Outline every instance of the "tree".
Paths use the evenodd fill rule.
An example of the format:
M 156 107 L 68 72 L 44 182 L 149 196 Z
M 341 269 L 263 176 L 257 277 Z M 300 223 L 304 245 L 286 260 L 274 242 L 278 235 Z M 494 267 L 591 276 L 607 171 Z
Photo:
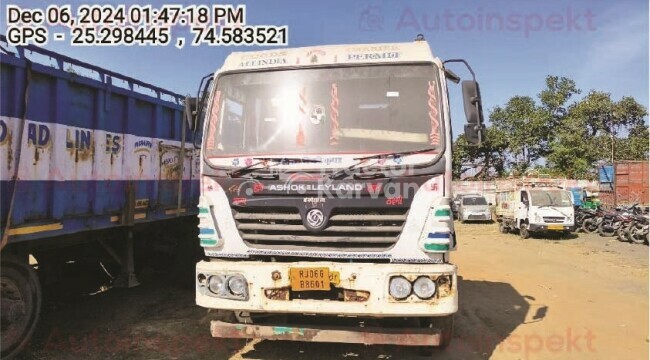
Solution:
M 569 177 L 580 178 L 594 176 L 595 164 L 599 161 L 624 160 L 638 160 L 647 159 L 648 147 L 647 126 L 643 118 L 647 115 L 646 109 L 631 97 L 625 97 L 617 102 L 611 99 L 611 94 L 592 90 L 589 94 L 571 106 L 567 115 L 559 126 L 547 160 L 552 169 Z
M 566 77 L 550 76 L 546 76 L 546 89 L 542 90 L 538 96 L 541 102 L 542 108 L 547 111 L 548 114 L 553 121 L 552 126 L 555 126 L 560 124 L 568 114 L 568 109 L 567 102 L 575 95 L 581 93 L 581 90 L 577 88 L 576 83 L 572 80 Z
M 620 139 L 616 139 L 615 146 L 615 160 L 648 160 L 649 156 L 650 140 L 650 136 L 648 128 L 645 124 L 639 124 L 630 130 L 629 134 L 626 138 Z
M 596 177 L 596 164 L 602 161 L 621 160 L 648 160 L 650 145 L 648 127 L 646 123 L 647 109 L 629 95 L 615 102 L 609 93 L 592 90 L 584 97 L 575 99 L 581 92 L 574 81 L 565 77 L 547 76 L 544 89 L 537 95 L 538 102 L 530 96 L 512 96 L 505 105 L 495 107 L 489 115 L 490 125 L 487 129 L 487 142 L 477 147 L 470 147 L 461 136 L 454 143 L 453 175 L 458 178 L 470 168 L 480 169 L 473 178 L 486 178 L 511 171 L 520 174 L 532 169 L 543 170 L 549 174 L 579 179 Z
M 537 105 L 531 97 L 523 96 L 515 96 L 510 99 L 504 107 L 496 107 L 491 113 L 489 117 L 493 127 L 498 129 L 507 135 L 508 164 L 511 168 L 523 173 L 532 166 L 534 162 L 548 154 L 548 146 L 551 127 L 549 113 Z
M 505 161 L 502 155 L 507 146 L 507 137 L 505 133 L 494 127 L 488 127 L 486 130 L 486 139 L 481 144 L 477 146 L 469 144 L 463 135 L 458 136 L 453 145 L 453 178 L 460 179 L 469 169 L 478 169 L 478 172 L 472 177 L 475 179 L 486 179 L 504 175 L 505 171 Z

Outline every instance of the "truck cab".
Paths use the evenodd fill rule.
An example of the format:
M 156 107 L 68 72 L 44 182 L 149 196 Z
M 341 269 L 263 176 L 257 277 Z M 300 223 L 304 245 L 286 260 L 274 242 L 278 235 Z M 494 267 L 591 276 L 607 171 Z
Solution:
M 501 232 L 508 232 L 514 230 L 518 230 L 522 238 L 527 238 L 536 233 L 549 232 L 559 232 L 565 235 L 574 230 L 574 209 L 573 196 L 570 191 L 555 187 L 536 187 L 532 186 L 510 191 L 501 192 L 497 193 L 497 218 Z
M 448 346 L 458 305 L 457 269 L 449 257 L 457 245 L 450 208 L 451 188 L 451 133 L 446 80 L 459 81 L 440 59 L 433 56 L 427 42 L 421 39 L 412 43 L 327 46 L 231 54 L 204 87 L 205 100 L 197 100 L 195 127 L 204 134 L 201 153 L 200 242 L 207 258 L 196 266 L 196 304 L 216 310 L 219 315 L 210 325 L 213 337 L 395 344 L 418 346 Z M 462 85 L 468 122 L 464 132 L 470 142 L 479 143 L 483 131 L 480 95 L 476 81 L 467 79 Z M 314 317 L 327 318 L 326 327 Z M 401 332 L 389 330 L 396 325 Z

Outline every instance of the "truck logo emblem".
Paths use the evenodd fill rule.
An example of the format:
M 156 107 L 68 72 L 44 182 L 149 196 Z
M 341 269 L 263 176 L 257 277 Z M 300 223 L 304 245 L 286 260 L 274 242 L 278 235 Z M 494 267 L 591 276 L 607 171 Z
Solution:
M 320 209 L 314 208 L 307 212 L 305 217 L 308 227 L 314 230 L 318 230 L 319 229 L 324 225 L 325 221 L 325 215 Z

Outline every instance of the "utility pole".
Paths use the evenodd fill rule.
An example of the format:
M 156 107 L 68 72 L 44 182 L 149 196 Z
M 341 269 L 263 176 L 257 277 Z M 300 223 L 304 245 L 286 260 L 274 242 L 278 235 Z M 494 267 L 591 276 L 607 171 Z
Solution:
M 615 137 L 613 132 L 614 131 L 610 132 L 611 142 L 611 160 L 610 158 L 612 165 L 614 162 L 614 152 L 615 146 L 614 141 L 615 143 Z

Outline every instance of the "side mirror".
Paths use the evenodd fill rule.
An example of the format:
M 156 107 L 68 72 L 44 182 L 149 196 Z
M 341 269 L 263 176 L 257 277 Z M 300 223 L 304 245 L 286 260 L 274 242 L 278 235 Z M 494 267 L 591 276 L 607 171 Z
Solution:
M 494 204 L 490 202 L 489 204 L 488 202 L 488 206 L 492 206 Z
M 464 80 L 462 83 L 462 87 L 464 106 L 464 110 L 466 115 L 467 123 L 464 128 L 465 136 L 468 143 L 476 145 L 480 144 L 484 139 L 485 128 L 483 124 L 484 120 L 479 86 L 478 82 L 471 80 Z

